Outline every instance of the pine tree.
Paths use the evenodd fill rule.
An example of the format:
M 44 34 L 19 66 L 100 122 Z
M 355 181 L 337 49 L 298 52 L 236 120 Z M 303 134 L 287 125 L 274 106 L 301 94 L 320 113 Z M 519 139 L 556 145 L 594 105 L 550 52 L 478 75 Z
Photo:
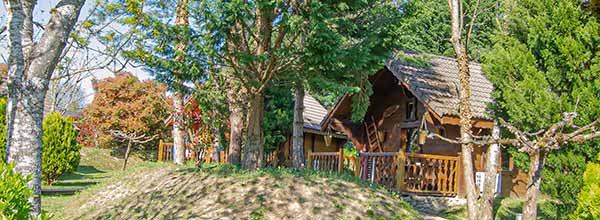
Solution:
M 576 123 L 587 124 L 600 117 L 600 63 L 598 25 L 591 15 L 581 10 L 579 1 L 571 0 L 566 1 L 550 0 L 531 1 L 525 0 L 519 2 L 509 15 L 507 28 L 495 36 L 493 49 L 484 58 L 486 74 L 497 88 L 495 95 L 497 102 L 496 108 L 501 116 L 524 131 L 535 132 L 541 129 L 547 129 L 564 118 L 563 112 L 578 112 Z M 580 180 L 585 162 L 591 160 L 598 152 L 593 143 L 569 144 L 554 152 L 550 146 L 534 152 L 517 153 L 515 148 L 511 149 L 518 165 L 529 171 L 531 179 L 527 193 L 527 201 L 524 208 L 524 219 L 535 219 L 537 195 L 541 184 L 542 190 L 554 197 L 560 198 L 562 203 L 559 213 L 563 219 L 573 210 L 576 195 L 581 187 Z

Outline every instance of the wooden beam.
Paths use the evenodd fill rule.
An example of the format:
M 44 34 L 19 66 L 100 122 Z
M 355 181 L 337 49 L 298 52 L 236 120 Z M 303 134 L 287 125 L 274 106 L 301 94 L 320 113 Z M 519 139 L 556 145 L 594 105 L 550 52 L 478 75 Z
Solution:
M 474 119 L 472 120 L 473 124 L 473 127 L 481 128 L 490 129 L 494 126 L 494 122 L 492 121 L 484 120 Z M 441 120 L 441 124 L 456 125 L 460 125 L 460 120 L 458 117 L 448 116 L 443 116 Z

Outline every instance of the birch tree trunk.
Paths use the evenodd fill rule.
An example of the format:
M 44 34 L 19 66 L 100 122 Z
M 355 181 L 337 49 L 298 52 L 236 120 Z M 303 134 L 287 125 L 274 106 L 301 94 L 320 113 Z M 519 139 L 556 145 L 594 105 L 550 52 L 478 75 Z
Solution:
M 247 120 L 247 136 L 245 145 L 244 150 L 244 154 L 242 166 L 244 168 L 252 170 L 255 170 L 262 167 L 264 149 L 263 148 L 263 132 L 262 128 L 264 99 L 264 94 L 255 92 L 250 94 L 248 107 Z
M 185 152 L 184 133 L 185 129 L 184 122 L 184 106 L 183 95 L 177 87 L 173 95 L 173 110 L 174 108 L 173 117 L 173 123 L 172 134 L 174 141 L 173 145 L 174 147 L 174 162 L 177 164 L 184 164 L 185 160 Z M 176 10 L 176 17 L 175 26 L 188 26 L 189 22 L 188 18 L 189 14 L 188 10 L 189 8 L 189 0 L 179 0 Z M 185 54 L 187 47 L 187 41 L 183 39 L 179 39 L 180 41 L 176 46 L 176 55 L 175 60 L 178 62 L 185 62 Z M 177 83 L 181 85 L 182 81 L 177 79 Z
M 537 216 L 537 206 L 538 196 L 540 188 L 542 178 L 542 174 L 543 168 L 545 164 L 545 156 L 539 149 L 534 152 L 530 153 L 529 157 L 530 159 L 529 175 L 530 181 L 526 191 L 525 200 L 523 207 L 523 220 L 536 220 Z
M 132 145 L 132 141 L 130 140 L 128 140 L 128 143 L 125 155 L 123 164 L 122 169 L 122 171 L 125 171 L 126 169 L 127 164 L 128 160 Z
M 293 140 L 292 138 L 293 144 L 292 148 L 293 150 L 293 166 L 296 168 L 302 168 L 304 163 L 304 157 L 303 152 L 304 154 L 303 142 L 304 138 L 303 134 L 304 122 L 303 118 L 304 104 L 304 97 L 305 95 L 304 88 L 301 81 L 296 83 L 295 94 L 294 119 L 293 124 Z
M 478 211 L 476 201 L 477 198 L 475 188 L 472 157 L 473 145 L 468 142 L 471 138 L 472 127 L 471 120 L 472 116 L 470 98 L 471 94 L 470 79 L 470 72 L 468 64 L 468 58 L 466 50 L 462 41 L 461 32 L 461 18 L 459 0 L 448 0 L 451 17 L 451 23 L 452 33 L 451 42 L 458 62 L 460 90 L 459 98 L 460 124 L 460 133 L 463 144 L 461 146 L 462 161 L 464 170 L 462 171 L 466 194 L 467 204 L 468 219 L 473 220 L 478 220 L 477 215 Z
M 228 95 L 228 101 L 230 113 L 229 117 L 230 127 L 230 134 L 229 149 L 228 162 L 235 165 L 239 165 L 241 160 L 241 150 L 243 142 L 243 129 L 244 125 L 243 118 L 243 110 L 240 98 L 242 97 L 237 93 L 240 92 L 236 90 L 232 83 L 233 79 L 230 79 Z
M 33 195 L 29 199 L 33 216 L 39 216 L 41 212 L 41 157 L 42 135 L 42 122 L 44 103 L 44 98 L 47 92 L 50 77 L 57 64 L 68 37 L 76 22 L 84 2 L 83 0 L 61 0 L 51 12 L 50 18 L 39 41 L 34 46 L 33 39 L 33 9 L 36 1 L 3 0 L 7 10 L 9 42 L 8 79 L 7 130 L 7 161 L 15 163 L 15 171 L 27 175 L 32 175 L 32 179 L 27 186 L 32 189 Z
M 500 151 L 500 144 L 491 144 L 488 149 L 486 157 L 486 171 L 484 183 L 484 187 L 483 196 L 481 202 L 481 208 L 480 219 L 485 220 L 493 220 L 493 208 L 494 198 L 496 190 L 496 178 L 498 171 L 498 159 Z M 492 138 L 496 140 L 500 140 L 500 130 L 499 125 L 495 124 L 492 130 Z

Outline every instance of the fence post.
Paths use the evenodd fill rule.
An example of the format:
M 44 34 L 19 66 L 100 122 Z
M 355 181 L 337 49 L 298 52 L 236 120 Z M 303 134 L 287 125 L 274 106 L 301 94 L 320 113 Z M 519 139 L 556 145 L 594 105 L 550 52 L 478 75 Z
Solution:
M 340 147 L 340 149 L 338 153 L 339 154 L 338 169 L 338 173 L 341 174 L 342 174 L 343 168 L 344 158 L 343 151 L 343 147 Z
M 211 162 L 212 150 L 213 147 L 211 145 L 209 148 L 208 146 L 207 152 L 205 156 L 205 161 L 206 163 L 210 163 Z
M 405 189 L 405 183 L 404 179 L 405 173 L 405 165 L 406 157 L 403 149 L 400 149 L 397 156 L 397 162 L 396 160 L 397 166 L 396 185 L 399 190 L 402 191 Z
M 355 164 L 354 173 L 356 177 L 360 177 L 361 159 L 360 153 L 357 153 L 355 160 Z
M 307 160 L 308 166 L 306 166 L 310 169 L 312 169 L 312 164 L 313 166 L 312 159 L 312 152 L 309 148 L 307 156 Z
M 161 140 L 163 139 L 159 140 L 158 153 L 158 161 L 162 161 L 163 157 L 162 159 L 163 155 L 163 140 Z

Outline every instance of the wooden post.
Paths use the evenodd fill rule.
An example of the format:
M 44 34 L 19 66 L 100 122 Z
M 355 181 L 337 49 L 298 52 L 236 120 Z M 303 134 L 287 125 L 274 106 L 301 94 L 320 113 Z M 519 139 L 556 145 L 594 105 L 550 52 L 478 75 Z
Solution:
M 396 184 L 397 189 L 401 191 L 404 191 L 405 189 L 405 183 L 404 179 L 405 173 L 405 168 L 406 156 L 403 149 L 400 149 L 397 156 L 397 162 L 396 160 L 397 165 Z
M 341 174 L 342 174 L 343 168 L 344 157 L 343 152 L 343 147 L 340 147 L 339 153 L 337 154 L 339 154 L 338 169 L 338 173 Z
M 463 170 L 462 156 L 462 152 L 459 152 L 458 155 L 457 168 L 458 166 L 457 171 L 454 177 L 453 177 L 455 182 L 454 189 L 461 198 L 465 198 L 465 192 L 462 174 Z
M 192 159 L 191 160 L 195 162 L 197 161 L 196 157 L 196 153 L 195 148 L 192 144 L 190 144 L 190 148 L 191 154 Z
M 158 161 L 162 161 L 163 159 L 163 140 L 161 140 L 163 139 L 159 140 L 158 153 Z
M 354 171 L 354 175 L 358 177 L 360 176 L 360 169 L 361 159 L 360 154 L 357 154 L 355 160 L 355 162 L 354 167 L 355 165 Z
M 308 166 L 306 166 L 310 169 L 312 169 L 312 150 L 310 149 L 309 148 L 307 156 L 307 160 Z
M 212 150 L 213 147 L 211 147 L 213 146 L 209 147 L 205 156 L 205 161 L 206 163 L 210 163 L 211 162 Z

